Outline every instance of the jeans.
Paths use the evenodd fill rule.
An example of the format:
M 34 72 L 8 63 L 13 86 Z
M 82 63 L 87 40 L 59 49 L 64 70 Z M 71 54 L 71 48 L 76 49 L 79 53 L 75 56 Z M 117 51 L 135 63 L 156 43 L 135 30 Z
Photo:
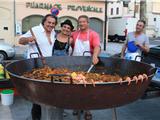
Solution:
M 34 102 L 32 108 L 31 112 L 32 116 L 32 120 L 40 120 L 41 118 L 41 106 L 37 104 L 34 104 Z
M 54 50 L 54 51 L 53 55 L 58 56 L 67 56 L 68 54 L 66 51 L 66 49 L 62 50 Z

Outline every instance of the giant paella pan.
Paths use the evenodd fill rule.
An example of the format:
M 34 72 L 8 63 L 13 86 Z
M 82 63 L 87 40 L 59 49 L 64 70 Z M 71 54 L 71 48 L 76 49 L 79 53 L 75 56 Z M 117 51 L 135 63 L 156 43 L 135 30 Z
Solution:
M 10 75 L 12 81 L 20 95 L 29 100 L 33 102 L 38 104 L 42 104 L 54 106 L 61 108 L 72 109 L 82 109 L 86 110 L 97 109 L 102 109 L 116 107 L 124 105 L 132 102 L 138 99 L 143 95 L 149 84 L 155 72 L 155 68 L 154 68 L 148 64 L 143 63 L 134 61 L 130 61 L 122 59 L 116 58 L 106 58 L 100 57 L 100 62 L 96 65 L 94 67 L 91 72 L 96 73 L 100 73 L 112 75 L 118 75 L 122 77 L 129 76 L 132 78 L 134 77 L 132 76 L 146 74 L 148 78 L 147 80 L 139 81 L 138 82 L 134 79 L 130 79 L 130 85 L 127 80 L 122 81 L 118 81 L 100 82 L 94 83 L 94 85 L 91 83 L 87 83 L 84 87 L 84 83 L 75 84 L 72 82 L 58 81 L 53 79 L 51 80 L 34 79 L 22 76 L 27 72 L 43 67 L 42 63 L 40 58 L 35 58 L 24 60 L 17 61 L 12 63 L 8 64 L 6 68 Z M 69 69 L 73 71 L 86 71 L 90 67 L 91 61 L 91 57 L 83 56 L 84 57 L 76 56 L 61 56 L 57 57 L 49 57 L 45 58 L 47 65 L 51 68 L 65 68 Z

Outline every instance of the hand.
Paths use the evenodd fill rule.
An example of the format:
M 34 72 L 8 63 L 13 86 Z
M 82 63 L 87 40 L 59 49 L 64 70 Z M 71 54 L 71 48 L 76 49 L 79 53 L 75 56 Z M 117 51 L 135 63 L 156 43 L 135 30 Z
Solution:
M 124 56 L 122 55 L 119 57 L 122 59 L 124 59 Z
M 30 37 L 27 39 L 28 43 L 34 43 L 35 41 L 35 37 Z
M 140 44 L 139 43 L 135 41 L 134 43 L 136 46 L 140 46 Z
M 93 56 L 92 58 L 92 62 L 94 65 L 98 63 L 99 61 L 99 60 L 97 56 Z

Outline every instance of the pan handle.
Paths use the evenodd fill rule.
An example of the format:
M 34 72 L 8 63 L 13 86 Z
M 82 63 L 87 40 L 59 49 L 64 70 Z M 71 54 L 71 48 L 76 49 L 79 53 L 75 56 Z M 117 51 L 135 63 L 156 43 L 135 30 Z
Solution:
M 54 76 L 58 77 L 67 76 L 66 74 L 49 74 L 48 76 L 52 77 L 51 78 L 51 83 L 54 83 L 54 79 L 53 78 Z M 60 80 L 60 82 L 61 82 L 61 81 Z
M 30 58 L 34 58 L 31 56 L 36 55 L 39 57 L 39 53 L 37 52 L 33 52 L 35 53 L 30 53 Z
M 70 78 L 70 84 L 73 84 L 73 80 L 71 76 L 72 75 L 64 74 L 49 74 L 50 77 L 51 75 L 51 82 L 54 83 L 54 79 L 53 78 L 54 76 L 58 77 L 69 76 Z M 60 82 L 61 82 L 61 81 L 60 80 Z
M 135 62 L 137 59 L 137 58 L 141 58 L 142 61 L 143 57 L 139 55 L 138 54 L 135 58 Z
M 149 76 L 147 77 L 153 77 L 154 76 L 157 69 L 156 67 L 151 67 L 153 68 L 150 68 L 148 72 Z
M 149 73 L 151 74 L 152 72 L 155 73 L 157 69 L 156 67 L 153 67 L 149 69 Z
M 84 51 L 83 54 L 84 57 L 86 53 L 90 53 L 90 51 Z

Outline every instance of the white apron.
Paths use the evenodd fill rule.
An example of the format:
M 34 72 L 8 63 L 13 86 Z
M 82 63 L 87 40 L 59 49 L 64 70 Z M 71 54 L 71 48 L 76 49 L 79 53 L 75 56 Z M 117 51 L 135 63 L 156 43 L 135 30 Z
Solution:
M 90 49 L 89 33 L 89 31 L 88 29 L 87 36 L 87 40 L 83 40 L 79 39 L 80 33 L 79 31 L 77 38 L 76 37 L 76 41 L 74 46 L 73 55 L 74 56 L 83 56 L 83 54 L 85 51 L 89 51 L 90 52 L 86 52 L 84 55 L 85 56 L 91 56 Z

